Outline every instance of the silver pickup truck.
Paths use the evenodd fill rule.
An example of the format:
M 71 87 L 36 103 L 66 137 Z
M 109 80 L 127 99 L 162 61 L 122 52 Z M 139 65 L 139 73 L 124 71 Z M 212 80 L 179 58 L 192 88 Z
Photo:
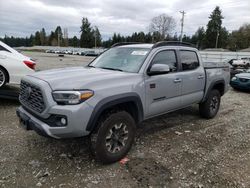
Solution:
M 21 82 L 20 100 L 21 105 L 17 110 L 17 114 L 23 127 L 27 130 L 33 130 L 41 135 L 56 138 L 67 138 L 89 136 L 91 141 L 91 149 L 96 159 L 104 163 L 111 163 L 119 160 L 125 156 L 131 147 L 135 136 L 136 126 L 144 120 L 193 105 L 199 103 L 200 115 L 205 118 L 213 118 L 218 112 L 221 98 L 228 89 L 230 79 L 229 66 L 222 63 L 203 63 L 198 50 L 185 43 L 171 42 L 160 42 L 155 44 L 140 44 L 120 43 L 115 45 L 95 59 L 85 67 L 77 67 L 43 71 L 24 77 Z

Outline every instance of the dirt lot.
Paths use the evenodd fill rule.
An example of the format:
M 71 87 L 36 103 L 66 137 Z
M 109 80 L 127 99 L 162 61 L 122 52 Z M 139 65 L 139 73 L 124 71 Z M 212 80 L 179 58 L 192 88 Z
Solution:
M 31 131 L 27 132 L 20 128 L 15 112 L 18 102 L 7 100 L 0 100 L 0 187 L 99 187 L 210 187 L 250 187 L 250 107 L 249 93 L 239 92 L 231 90 L 223 97 L 220 111 L 216 118 L 209 120 L 204 120 L 199 117 L 197 105 L 183 110 L 146 121 L 138 128 L 136 142 L 128 155 L 129 162 L 125 164 L 116 163 L 104 166 L 95 162 L 90 154 L 87 140 L 81 138 L 77 139 L 59 140 L 44 138 Z M 88 62 L 91 58 L 77 57 L 68 57 L 61 59 L 52 54 L 28 53 L 28 55 L 37 59 L 40 63 L 38 67 L 42 70 L 51 67 L 60 67 L 78 65 Z

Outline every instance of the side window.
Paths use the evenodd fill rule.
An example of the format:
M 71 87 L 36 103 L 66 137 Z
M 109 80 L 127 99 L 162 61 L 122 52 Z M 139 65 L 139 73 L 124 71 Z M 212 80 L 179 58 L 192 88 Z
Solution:
M 0 45 L 0 51 L 4 51 L 11 52 L 5 48 L 4 47 Z
M 169 66 L 170 70 L 170 72 L 176 72 L 177 70 L 177 62 L 175 52 L 171 50 L 166 50 L 168 51 L 162 51 L 156 54 L 153 60 L 152 61 L 153 64 L 165 64 Z
M 199 68 L 199 62 L 196 52 L 192 51 L 186 51 L 182 50 L 181 52 L 180 50 L 180 55 L 182 67 L 183 71 L 189 70 L 193 70 L 197 68 L 198 66 Z

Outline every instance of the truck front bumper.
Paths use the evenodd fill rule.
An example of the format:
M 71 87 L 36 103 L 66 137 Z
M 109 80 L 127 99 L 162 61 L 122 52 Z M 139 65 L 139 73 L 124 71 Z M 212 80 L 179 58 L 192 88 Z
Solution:
M 57 112 L 56 114 L 59 115 L 65 116 L 67 119 L 67 125 L 65 126 L 50 126 L 53 121 L 49 123 L 48 124 L 48 119 L 43 119 L 31 113 L 21 106 L 16 110 L 17 115 L 19 118 L 21 127 L 25 129 L 26 130 L 33 130 L 42 136 L 56 138 L 56 139 L 65 138 L 69 138 L 80 137 L 88 135 L 89 133 L 86 129 L 87 124 L 92 111 L 92 109 L 86 104 L 85 108 L 82 106 L 78 108 L 82 109 L 82 110 L 75 110 L 77 109 L 72 110 L 70 107 L 67 109 L 62 110 L 60 106 L 56 106 L 51 108 L 51 114 L 55 114 L 55 113 L 52 112 Z M 84 108 L 86 110 L 82 111 Z

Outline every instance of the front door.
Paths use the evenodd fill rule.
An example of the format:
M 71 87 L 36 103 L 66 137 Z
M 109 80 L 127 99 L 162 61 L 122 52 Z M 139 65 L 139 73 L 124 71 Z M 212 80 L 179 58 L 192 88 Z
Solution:
M 178 72 L 178 67 L 177 58 L 175 50 L 164 50 L 157 53 L 154 57 L 150 65 L 151 66 L 154 64 L 167 64 L 170 68 L 170 72 L 166 74 L 150 76 L 146 76 L 145 82 L 146 88 L 146 103 L 147 109 L 146 114 L 146 118 L 165 113 L 169 111 L 174 110 L 179 108 L 181 104 L 181 85 L 182 81 L 179 76 L 180 76 L 180 72 Z

